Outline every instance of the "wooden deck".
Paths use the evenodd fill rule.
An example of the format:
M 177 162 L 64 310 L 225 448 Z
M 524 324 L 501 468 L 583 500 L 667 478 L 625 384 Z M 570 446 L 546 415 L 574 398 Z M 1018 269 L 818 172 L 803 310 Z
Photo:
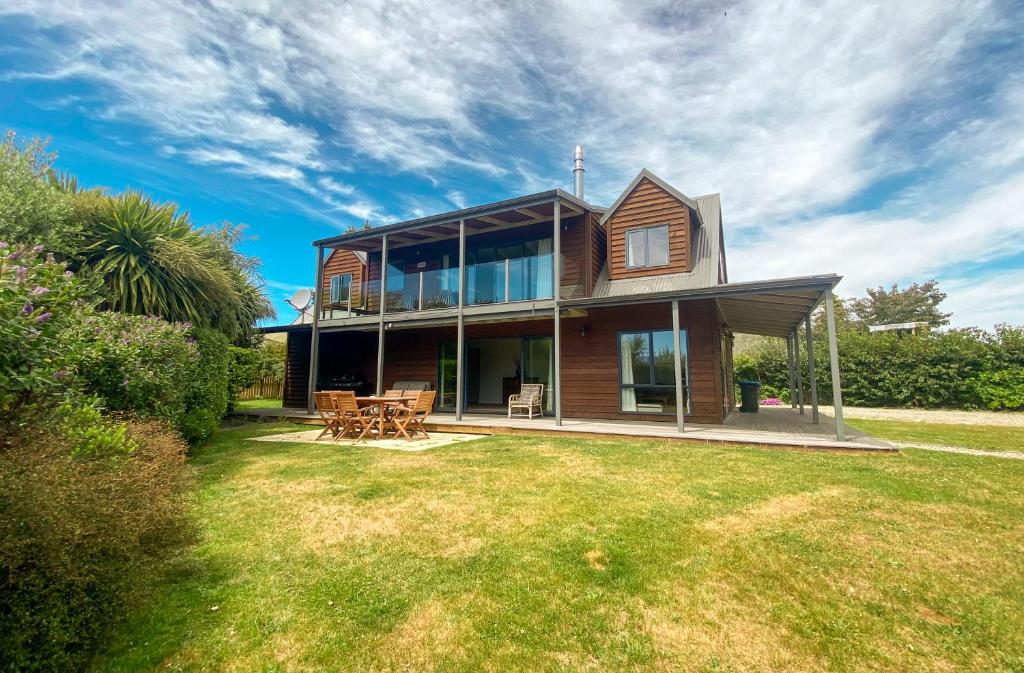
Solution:
M 812 424 L 809 407 L 803 416 L 789 407 L 768 407 L 755 414 L 732 412 L 723 425 L 686 424 L 685 433 L 679 433 L 674 424 L 664 423 L 610 421 L 581 419 L 563 419 L 562 426 L 556 426 L 552 417 L 507 419 L 504 415 L 464 414 L 461 421 L 456 420 L 454 414 L 434 413 L 427 424 L 427 430 L 476 434 L 504 434 L 551 435 L 568 434 L 578 436 L 603 437 L 616 436 L 767 447 L 842 450 L 896 451 L 895 447 L 847 426 L 847 440 L 842 442 L 836 441 L 834 420 L 821 413 L 819 425 Z M 289 418 L 299 422 L 320 423 L 319 418 L 296 409 L 251 409 L 238 411 L 234 414 L 258 419 Z

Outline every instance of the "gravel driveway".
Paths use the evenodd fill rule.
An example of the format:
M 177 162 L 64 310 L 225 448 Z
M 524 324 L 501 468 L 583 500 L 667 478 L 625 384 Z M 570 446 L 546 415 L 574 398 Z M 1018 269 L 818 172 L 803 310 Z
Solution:
M 929 423 L 970 425 L 987 425 L 1013 427 L 1024 427 L 1024 412 L 963 411 L 959 410 L 890 409 L 886 408 L 864 408 L 844 406 L 844 417 L 850 419 L 887 420 Z M 834 409 L 830 406 L 821 406 L 821 412 L 834 416 Z

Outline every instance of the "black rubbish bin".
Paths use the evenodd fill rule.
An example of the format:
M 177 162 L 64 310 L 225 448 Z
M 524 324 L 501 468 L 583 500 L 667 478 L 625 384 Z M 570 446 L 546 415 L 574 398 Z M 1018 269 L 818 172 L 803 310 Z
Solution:
M 741 393 L 741 401 L 740 412 L 746 412 L 757 413 L 759 408 L 759 396 L 761 384 L 759 381 L 739 381 Z

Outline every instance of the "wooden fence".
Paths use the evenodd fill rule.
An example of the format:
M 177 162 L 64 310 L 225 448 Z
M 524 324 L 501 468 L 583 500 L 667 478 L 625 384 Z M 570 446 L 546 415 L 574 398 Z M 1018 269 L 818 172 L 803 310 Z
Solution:
M 283 395 L 283 380 L 271 377 L 265 377 L 249 388 L 243 391 L 238 395 L 238 399 L 242 400 L 263 399 L 280 399 Z

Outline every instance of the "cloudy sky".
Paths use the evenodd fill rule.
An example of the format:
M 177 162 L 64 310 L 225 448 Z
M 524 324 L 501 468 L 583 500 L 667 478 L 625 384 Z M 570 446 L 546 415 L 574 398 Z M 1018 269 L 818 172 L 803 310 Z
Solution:
M 692 195 L 721 192 L 732 280 L 833 272 L 845 276 L 839 294 L 860 295 L 866 286 L 939 278 L 957 325 L 1024 322 L 1024 12 L 1017 2 L 773 2 L 461 2 L 313 2 L 261 0 L 121 3 L 5 0 L 0 10 L 0 124 L 24 137 L 50 136 L 61 165 L 92 185 L 140 187 L 187 207 L 198 222 L 244 221 L 254 237 L 246 249 L 262 258 L 268 285 L 284 319 L 292 316 L 281 300 L 312 281 L 314 253 L 308 242 L 365 221 L 380 224 L 571 184 L 571 152 L 577 142 L 587 149 L 587 200 L 607 206 L 643 166 Z

